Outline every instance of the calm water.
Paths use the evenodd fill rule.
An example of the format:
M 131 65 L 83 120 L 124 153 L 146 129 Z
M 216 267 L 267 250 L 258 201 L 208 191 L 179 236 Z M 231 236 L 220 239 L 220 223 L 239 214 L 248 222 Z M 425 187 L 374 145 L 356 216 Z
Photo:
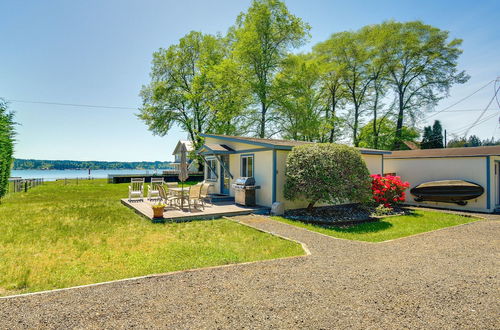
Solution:
M 66 179 L 77 178 L 88 178 L 89 175 L 88 170 L 11 170 L 11 177 L 21 177 L 25 179 L 32 178 L 42 178 L 48 181 L 54 181 L 57 179 L 61 179 L 68 178 Z M 109 174 L 152 174 L 157 173 L 161 174 L 163 170 L 163 169 L 156 170 L 91 170 L 90 176 L 93 178 L 107 178 Z

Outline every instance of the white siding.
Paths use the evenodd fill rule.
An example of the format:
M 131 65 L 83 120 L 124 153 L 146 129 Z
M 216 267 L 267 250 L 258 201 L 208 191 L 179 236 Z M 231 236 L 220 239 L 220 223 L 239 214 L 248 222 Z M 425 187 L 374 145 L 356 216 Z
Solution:
M 441 208 L 487 212 L 487 192 L 486 157 L 442 157 L 440 158 L 424 158 L 394 159 L 386 158 L 384 171 L 387 173 L 394 173 L 410 183 L 410 187 L 406 196 L 406 203 L 413 205 L 424 205 Z M 455 179 L 469 181 L 481 185 L 485 190 L 484 194 L 477 199 L 468 201 L 467 206 L 461 206 L 453 203 L 423 202 L 415 202 L 414 197 L 409 190 L 414 187 L 424 182 Z M 494 166 L 490 166 L 491 173 L 493 174 Z
M 273 202 L 273 151 L 265 148 L 254 145 L 241 142 L 234 142 L 215 138 L 207 137 L 205 142 L 208 144 L 223 144 L 228 146 L 237 151 L 252 150 L 248 152 L 233 154 L 230 155 L 230 170 L 234 177 L 231 181 L 232 186 L 234 179 L 241 176 L 240 170 L 241 168 L 241 155 L 246 154 L 254 154 L 254 175 L 257 185 L 261 187 L 256 192 L 256 202 L 258 205 L 270 207 Z M 283 202 L 286 209 L 301 208 L 307 206 L 307 201 L 289 201 L 285 200 L 284 195 L 286 160 L 289 151 L 283 150 L 276 150 L 276 201 Z M 365 161 L 370 174 L 381 174 L 383 170 L 383 159 L 382 155 L 371 155 L 363 154 L 362 157 Z M 219 176 L 218 181 L 213 181 L 214 189 L 210 192 L 220 193 L 220 165 L 216 169 Z M 234 190 L 231 186 L 229 195 L 234 196 Z

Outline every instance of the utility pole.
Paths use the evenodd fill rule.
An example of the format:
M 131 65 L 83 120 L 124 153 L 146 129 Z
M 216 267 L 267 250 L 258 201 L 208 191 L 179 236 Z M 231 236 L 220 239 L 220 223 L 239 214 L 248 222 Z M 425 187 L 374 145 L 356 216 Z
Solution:
M 444 133 L 444 148 L 447 148 L 447 131 L 445 128 Z

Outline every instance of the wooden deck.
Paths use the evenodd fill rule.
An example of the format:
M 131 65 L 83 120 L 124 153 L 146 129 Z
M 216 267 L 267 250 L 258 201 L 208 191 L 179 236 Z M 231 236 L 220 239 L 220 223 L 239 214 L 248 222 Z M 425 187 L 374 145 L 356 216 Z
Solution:
M 134 210 L 138 214 L 147 218 L 155 222 L 159 222 L 172 221 L 179 222 L 195 220 L 210 219 L 216 219 L 225 216 L 233 216 L 251 214 L 269 214 L 270 208 L 258 206 L 252 207 L 248 207 L 237 205 L 232 202 L 220 202 L 213 204 L 207 204 L 204 210 L 202 209 L 193 209 L 190 213 L 187 207 L 183 210 L 167 207 L 164 212 L 164 218 L 162 219 L 153 218 L 153 211 L 151 206 L 154 202 L 147 201 L 147 199 L 141 200 L 134 199 L 129 202 L 128 198 L 121 199 L 122 204 Z

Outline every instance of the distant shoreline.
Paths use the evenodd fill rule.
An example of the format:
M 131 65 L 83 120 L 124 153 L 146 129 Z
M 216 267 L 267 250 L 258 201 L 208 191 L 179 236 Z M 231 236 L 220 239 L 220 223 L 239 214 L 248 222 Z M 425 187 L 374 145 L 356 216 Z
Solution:
M 139 162 L 100 161 L 85 161 L 63 160 L 47 160 L 25 159 L 15 159 L 13 163 L 13 170 L 41 170 L 45 171 L 56 170 L 71 170 L 75 171 L 86 170 L 105 170 L 109 171 L 118 170 L 145 170 L 143 171 L 162 169 L 167 169 L 172 168 L 171 161 L 159 161 L 149 162 L 145 161 Z
M 108 178 L 109 175 L 142 175 L 161 174 L 165 171 L 171 170 L 167 168 L 161 168 L 157 169 L 101 169 L 91 170 L 90 174 L 89 176 L 88 169 L 65 169 L 61 170 L 57 169 L 46 170 L 38 169 L 23 169 L 17 170 L 13 169 L 9 177 L 14 178 L 19 177 L 24 179 L 41 178 L 47 181 L 53 181 L 63 179 L 77 179 L 75 178 L 83 179 L 87 178 L 100 179 Z

